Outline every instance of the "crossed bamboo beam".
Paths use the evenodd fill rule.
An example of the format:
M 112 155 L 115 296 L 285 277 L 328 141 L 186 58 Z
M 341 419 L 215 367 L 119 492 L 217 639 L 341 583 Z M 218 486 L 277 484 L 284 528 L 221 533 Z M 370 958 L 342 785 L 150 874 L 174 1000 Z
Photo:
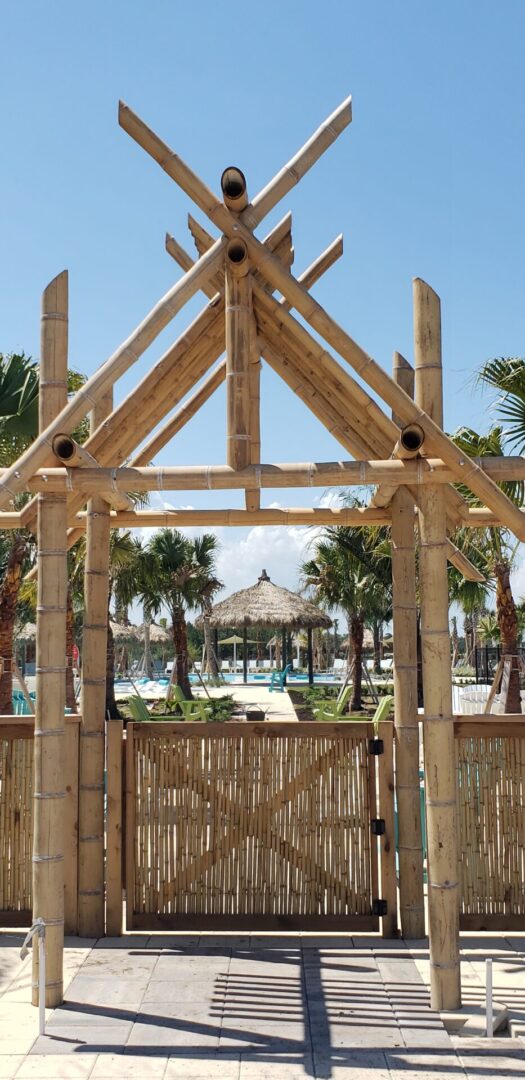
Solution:
M 251 230 L 259 220 L 254 200 L 251 214 L 249 206 L 239 215 L 232 213 L 176 154 L 126 104 L 120 103 L 119 121 L 124 130 L 152 157 L 220 230 L 224 236 L 244 244 L 253 266 L 262 273 L 272 288 L 281 292 L 286 301 L 291 304 L 312 328 L 319 333 L 391 408 L 404 424 L 417 423 L 422 428 L 429 452 L 441 458 L 450 469 L 456 482 L 464 483 L 494 512 L 519 539 L 525 540 L 525 514 L 514 505 L 489 476 L 482 472 L 472 459 L 466 458 L 436 422 L 432 420 L 380 366 L 323 308 L 302 284 L 272 256 Z M 217 240 L 212 247 L 187 274 L 192 275 L 199 265 L 213 257 L 221 240 Z M 299 337 L 299 323 L 289 315 L 294 332 Z M 287 181 L 283 178 L 284 190 Z

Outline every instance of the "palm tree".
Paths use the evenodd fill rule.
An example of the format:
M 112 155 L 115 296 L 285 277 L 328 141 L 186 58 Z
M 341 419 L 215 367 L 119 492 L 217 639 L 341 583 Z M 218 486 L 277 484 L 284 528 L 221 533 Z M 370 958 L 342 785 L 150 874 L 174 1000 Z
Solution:
M 301 571 L 306 583 L 314 588 L 316 600 L 327 605 L 329 609 L 342 608 L 346 615 L 354 663 L 354 675 L 352 699 L 350 705 L 350 710 L 359 711 L 362 707 L 362 656 L 364 628 L 367 620 L 377 615 L 379 604 L 379 593 L 383 587 L 388 587 L 389 577 L 389 566 L 373 552 L 378 540 L 377 531 L 350 527 L 328 528 L 314 546 L 314 557 L 302 564 Z M 382 604 L 381 610 L 385 610 L 386 605 Z
M 164 606 L 169 610 L 175 658 L 176 681 L 188 699 L 192 697 L 188 674 L 188 653 L 186 611 L 201 606 L 210 589 L 210 582 L 214 577 L 214 555 L 217 544 L 216 538 L 206 533 L 199 542 L 184 537 L 177 529 L 162 529 L 154 535 L 145 548 L 142 560 L 140 592 L 147 611 L 151 614 L 157 614 Z
M 110 608 L 113 598 L 117 608 L 123 605 L 127 608 L 139 593 L 141 584 L 141 571 L 142 545 L 140 540 L 133 538 L 129 531 L 123 532 L 115 529 L 110 531 L 109 564 L 109 579 L 107 621 L 106 675 L 106 713 L 112 719 L 119 719 L 121 715 L 118 708 L 115 696 L 115 647 L 111 621 Z
M 217 659 L 212 643 L 210 620 L 213 599 L 217 592 L 223 587 L 223 583 L 215 577 L 215 559 L 218 548 L 217 536 L 208 533 L 194 539 L 194 545 L 195 558 L 200 570 L 200 574 L 198 586 L 202 612 L 206 662 L 206 671 L 212 676 L 217 677 L 219 673 Z
M 478 382 L 497 391 L 498 395 L 492 406 L 495 416 L 505 424 L 505 440 L 509 448 L 520 454 L 524 454 L 525 446 L 525 358 L 518 357 L 500 358 L 489 359 L 482 367 L 478 375 Z
M 476 530 L 474 535 L 466 530 L 460 530 L 454 539 L 470 559 L 484 562 L 486 576 L 495 580 L 496 612 L 500 634 L 502 656 L 516 656 L 518 647 L 519 627 L 517 611 L 511 587 L 510 577 L 519 543 L 516 543 L 508 530 L 500 527 L 488 527 L 482 530 Z M 462 428 L 453 436 L 454 441 L 467 456 L 503 456 L 505 434 L 500 426 L 495 426 L 484 436 L 468 428 Z M 521 712 L 518 669 L 512 666 L 506 709 L 510 712 Z M 521 481 L 507 481 L 499 485 L 514 502 L 522 506 L 525 487 Z M 461 488 L 461 492 L 471 505 L 479 505 L 479 501 L 467 489 Z

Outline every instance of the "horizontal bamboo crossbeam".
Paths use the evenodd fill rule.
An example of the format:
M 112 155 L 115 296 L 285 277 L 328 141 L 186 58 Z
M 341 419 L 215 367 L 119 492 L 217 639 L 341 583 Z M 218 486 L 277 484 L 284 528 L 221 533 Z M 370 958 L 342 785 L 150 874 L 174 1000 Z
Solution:
M 248 524 L 252 517 L 244 511 L 230 510 L 189 511 L 183 510 L 163 511 L 150 510 L 146 511 L 132 511 L 112 512 L 111 519 L 115 528 L 133 525 L 136 521 L 138 528 L 149 524 L 161 526 L 175 522 L 173 515 L 180 515 L 177 519 L 181 525 L 181 518 L 187 519 L 187 524 L 221 524 L 212 515 L 217 514 L 246 514 L 245 520 Z M 464 522 L 464 527 L 473 528 L 499 527 L 503 524 L 486 508 L 471 508 Z M 367 524 L 388 524 L 390 520 L 390 508 L 378 508 L 370 505 L 361 509 L 368 511 Z M 0 512 L 0 530 L 19 530 L 22 526 L 20 512 Z M 68 519 L 70 524 L 76 527 L 69 530 L 77 535 L 77 540 L 83 531 L 82 523 L 85 518 L 85 512 L 78 512 Z M 310 508 L 298 509 L 261 510 L 261 513 L 294 514 L 306 515 L 313 512 Z M 337 513 L 336 509 L 326 511 L 330 521 L 334 520 L 330 515 Z M 204 515 L 203 520 L 194 520 L 193 514 Z M 358 523 L 345 519 L 341 524 Z M 292 521 L 289 523 L 300 524 L 304 522 Z M 141 518 L 141 513 L 147 516 Z M 447 557 L 451 560 L 450 553 Z
M 235 470 L 225 465 L 158 467 L 122 467 L 115 469 L 104 467 L 75 469 L 53 468 L 39 470 L 29 478 L 25 490 L 40 492 L 99 492 L 108 488 L 119 491 L 234 489 L 246 487 L 276 487 L 361 486 L 379 484 L 384 482 L 414 486 L 433 484 L 450 484 L 454 478 L 453 470 L 440 459 L 413 459 L 408 461 L 389 459 L 388 460 L 282 463 L 249 466 L 241 470 Z M 487 476 L 510 479 L 514 478 L 514 461 L 521 462 L 520 473 L 525 465 L 525 459 L 483 457 L 477 459 L 479 472 L 483 471 Z
M 384 525 L 390 523 L 390 512 L 367 507 L 355 508 L 324 507 L 288 508 L 263 508 L 251 511 L 241 509 L 163 510 L 154 510 L 113 512 L 110 516 L 112 528 L 130 527 L 195 527 L 228 525 L 232 526 L 273 525 L 316 526 L 333 525 L 355 526 L 366 525 Z M 77 514 L 77 519 L 81 522 L 85 521 L 85 511 Z

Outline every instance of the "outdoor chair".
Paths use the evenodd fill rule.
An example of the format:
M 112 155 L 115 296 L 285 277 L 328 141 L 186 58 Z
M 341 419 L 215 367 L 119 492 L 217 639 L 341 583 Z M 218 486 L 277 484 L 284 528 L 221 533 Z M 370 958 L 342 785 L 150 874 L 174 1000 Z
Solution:
M 198 722 L 207 722 L 211 716 L 212 712 L 211 706 L 206 706 L 202 701 L 196 700 L 188 700 L 186 699 L 180 686 L 176 684 L 172 688 L 171 696 L 179 708 L 185 721 Z
M 379 729 L 379 724 L 387 718 L 391 710 L 394 698 L 390 694 L 381 698 L 374 714 L 371 718 L 365 717 L 360 714 L 342 714 L 342 711 L 336 714 L 336 707 L 344 708 L 344 704 L 336 702 L 332 712 L 328 712 L 327 707 L 323 708 L 323 715 L 316 716 L 316 719 L 326 722 L 350 721 L 351 722 L 371 722 L 374 726 L 374 733 L 377 737 Z M 352 687 L 348 686 L 341 698 L 341 702 L 346 703 L 347 699 Z M 318 710 L 313 710 L 315 715 Z
M 269 688 L 269 692 L 276 690 L 283 692 L 286 678 L 291 669 L 291 665 L 287 664 L 284 670 L 276 670 L 272 671 L 271 679 Z
M 338 721 L 342 717 L 352 690 L 351 684 L 344 688 L 343 692 L 338 696 L 337 700 L 328 700 L 319 706 L 313 708 L 313 713 L 316 720 L 330 722 Z
M 148 722 L 152 720 L 152 717 L 146 704 L 142 697 L 138 695 L 133 695 L 128 698 L 128 706 L 134 722 Z

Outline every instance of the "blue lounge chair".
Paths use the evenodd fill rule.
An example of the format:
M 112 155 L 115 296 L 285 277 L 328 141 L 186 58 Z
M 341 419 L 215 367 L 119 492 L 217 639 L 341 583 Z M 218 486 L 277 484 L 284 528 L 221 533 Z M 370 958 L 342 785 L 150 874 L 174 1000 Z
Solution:
M 284 670 L 276 670 L 272 671 L 271 679 L 269 688 L 269 692 L 276 690 L 283 692 L 287 675 L 291 669 L 291 665 L 287 664 Z

